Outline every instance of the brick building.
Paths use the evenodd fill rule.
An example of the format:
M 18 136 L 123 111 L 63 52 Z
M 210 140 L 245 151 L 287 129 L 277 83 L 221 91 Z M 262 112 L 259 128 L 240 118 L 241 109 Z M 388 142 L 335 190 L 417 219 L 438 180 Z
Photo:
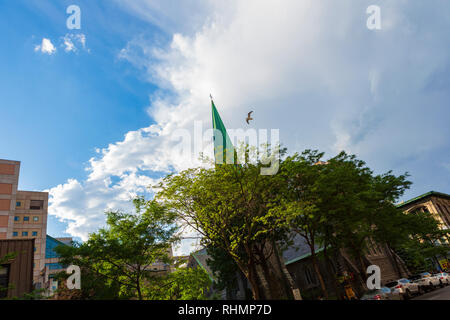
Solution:
M 0 160 L 0 239 L 34 239 L 34 257 L 33 280 L 38 288 L 41 284 L 39 282 L 41 270 L 45 268 L 45 249 L 47 224 L 48 192 L 22 191 L 18 190 L 19 175 L 20 169 L 20 161 Z

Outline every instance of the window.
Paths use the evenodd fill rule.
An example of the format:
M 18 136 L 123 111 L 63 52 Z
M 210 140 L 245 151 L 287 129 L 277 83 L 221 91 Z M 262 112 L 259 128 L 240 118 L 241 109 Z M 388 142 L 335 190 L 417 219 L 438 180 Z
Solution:
M 19 201 L 16 202 L 16 207 L 21 207 L 21 202 Z
M 32 236 L 37 236 L 38 234 L 38 232 L 37 231 L 33 231 L 32 234 Z
M 305 267 L 305 275 L 306 283 L 310 285 L 316 283 L 314 274 L 312 272 L 309 267 Z
M 22 234 L 22 236 L 28 236 L 28 232 L 27 231 L 23 231 Z
M 29 217 L 28 216 L 24 216 L 23 219 L 23 221 L 29 221 Z
M 400 279 L 399 282 L 404 284 L 409 283 L 411 282 L 407 279 Z
M 34 216 L 33 219 L 34 222 L 38 222 L 39 221 L 39 217 L 38 216 Z
M 37 248 L 35 246 L 34 248 L 34 252 L 36 252 Z
M 1 265 L 0 268 L 0 289 L 4 289 L 2 290 L 0 290 L 0 298 L 6 298 L 8 293 L 8 290 L 4 290 L 9 287 L 9 277 L 10 265 Z
M 30 205 L 30 210 L 41 210 L 43 207 L 43 200 L 31 200 Z
M 13 232 L 13 237 L 17 237 L 18 236 L 18 232 Z
M 18 221 L 21 219 L 17 216 L 15 216 L 14 219 L 14 221 Z
M 49 270 L 56 270 L 63 269 L 66 267 L 58 263 L 46 263 L 45 266 L 47 266 Z

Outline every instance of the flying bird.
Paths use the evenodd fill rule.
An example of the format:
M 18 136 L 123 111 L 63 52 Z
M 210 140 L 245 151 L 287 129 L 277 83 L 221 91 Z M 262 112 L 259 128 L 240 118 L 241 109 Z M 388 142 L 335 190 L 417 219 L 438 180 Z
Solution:
M 251 117 L 251 114 L 254 112 L 252 111 L 248 113 L 248 117 L 246 119 L 247 124 L 249 124 L 249 121 L 254 119 Z

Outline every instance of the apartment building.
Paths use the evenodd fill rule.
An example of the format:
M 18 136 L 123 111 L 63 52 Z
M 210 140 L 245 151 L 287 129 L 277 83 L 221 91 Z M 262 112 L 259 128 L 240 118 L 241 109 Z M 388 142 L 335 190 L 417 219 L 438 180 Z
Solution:
M 24 239 L 34 239 L 35 246 L 34 251 L 33 281 L 37 287 L 41 287 L 40 278 L 40 272 L 44 269 L 45 265 L 46 235 L 47 225 L 48 193 L 44 192 L 24 191 L 18 190 L 20 167 L 20 161 L 0 160 L 0 239 L 11 239 L 15 240 Z

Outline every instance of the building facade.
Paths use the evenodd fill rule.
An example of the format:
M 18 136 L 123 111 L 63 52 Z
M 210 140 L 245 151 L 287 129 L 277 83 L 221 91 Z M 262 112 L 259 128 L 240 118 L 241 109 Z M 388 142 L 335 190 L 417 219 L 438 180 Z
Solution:
M 412 213 L 418 211 L 427 212 L 431 213 L 434 217 L 439 223 L 442 229 L 450 229 L 450 195 L 444 193 L 433 191 L 429 191 L 431 192 L 426 193 L 402 203 L 401 203 L 396 206 L 406 213 Z
M 34 239 L 27 239 L 25 240 L 0 240 L 0 299 L 5 298 L 21 298 L 24 294 L 31 293 L 33 288 L 33 272 L 34 254 L 33 249 L 35 245 Z M 14 254 L 8 260 L 7 254 Z
M 318 266 L 326 287 L 328 293 L 335 298 L 347 298 L 346 288 L 351 288 L 358 299 L 367 289 L 366 285 L 367 275 L 362 276 L 361 271 L 360 262 L 355 260 L 344 250 L 339 250 L 339 252 L 331 257 L 328 264 L 322 257 L 317 259 Z M 323 296 L 318 277 L 313 266 L 310 249 L 305 240 L 299 236 L 295 236 L 293 245 L 284 252 L 283 256 L 287 268 L 299 288 L 304 299 L 315 299 L 320 296 Z M 374 265 L 380 266 L 381 280 L 381 285 L 410 275 L 402 259 L 386 246 L 370 241 L 368 245 L 368 253 L 362 258 L 365 266 Z M 321 257 L 324 248 L 316 247 L 316 254 Z
M 439 224 L 440 230 L 450 230 L 450 195 L 444 193 L 433 191 L 426 193 L 397 205 L 397 207 L 406 213 L 414 214 L 416 212 L 428 212 L 434 217 Z M 432 263 L 437 270 L 450 272 L 450 253 L 446 256 L 436 256 Z M 448 238 L 441 241 L 448 244 L 450 241 L 450 237 L 446 237 Z
M 0 239 L 11 239 L 15 240 L 24 239 L 34 239 L 34 257 L 33 280 L 38 288 L 43 284 L 40 281 L 40 272 L 45 268 L 45 250 L 47 223 L 48 199 L 48 192 L 22 191 L 18 190 L 20 167 L 20 161 L 0 160 Z

